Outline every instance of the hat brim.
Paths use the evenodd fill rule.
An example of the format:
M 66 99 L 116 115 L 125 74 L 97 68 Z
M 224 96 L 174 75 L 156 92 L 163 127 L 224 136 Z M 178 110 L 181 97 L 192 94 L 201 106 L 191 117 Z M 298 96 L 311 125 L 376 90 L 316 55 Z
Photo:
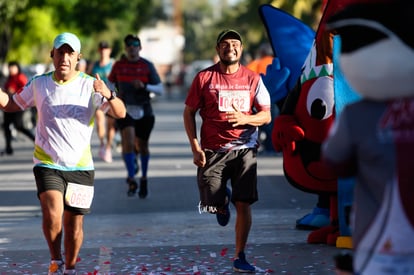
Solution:
M 239 40 L 241 42 L 242 42 L 242 38 L 240 34 L 237 31 L 233 30 L 228 29 L 230 30 L 225 30 L 221 32 L 218 36 L 217 40 L 217 44 L 218 44 L 225 38 L 233 38 Z

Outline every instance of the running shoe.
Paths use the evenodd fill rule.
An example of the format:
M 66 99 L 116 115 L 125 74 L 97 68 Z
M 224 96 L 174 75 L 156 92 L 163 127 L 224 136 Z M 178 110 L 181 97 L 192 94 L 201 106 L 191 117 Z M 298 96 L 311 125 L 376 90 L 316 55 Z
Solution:
M 5 151 L 7 155 L 13 155 L 13 151 L 12 147 L 6 147 L 6 150 Z
M 140 182 L 140 186 L 139 190 L 138 195 L 140 198 L 146 198 L 148 194 L 147 179 L 141 179 Z
M 48 271 L 48 275 L 60 275 L 64 274 L 64 263 L 65 262 L 61 261 L 52 260 L 50 263 Z
M 127 183 L 129 186 L 128 193 L 127 191 L 128 196 L 134 196 L 138 187 L 138 185 L 136 181 L 134 180 L 136 179 L 131 178 L 127 178 Z
M 112 153 L 110 148 L 107 149 L 105 145 L 101 145 L 99 151 L 99 156 L 104 162 L 111 163 L 112 161 Z
M 233 269 L 235 272 L 244 273 L 254 273 L 255 271 L 255 267 L 251 265 L 246 261 L 245 254 L 242 250 L 238 255 L 238 258 L 234 260 L 233 265 Z
M 226 226 L 229 222 L 230 218 L 230 212 L 229 205 L 231 197 L 231 191 L 227 186 L 226 191 L 227 192 L 226 196 L 225 201 L 226 199 L 225 205 L 222 209 L 218 209 L 217 214 L 216 212 L 216 217 L 218 224 L 222 226 Z
M 304 216 L 296 221 L 296 229 L 303 230 L 313 230 L 321 228 L 330 225 L 330 213 L 329 209 L 323 208 L 315 207 L 312 212 Z
M 108 163 L 112 163 L 113 159 L 112 158 L 112 152 L 111 148 L 106 148 L 105 151 L 104 159 L 103 160 Z

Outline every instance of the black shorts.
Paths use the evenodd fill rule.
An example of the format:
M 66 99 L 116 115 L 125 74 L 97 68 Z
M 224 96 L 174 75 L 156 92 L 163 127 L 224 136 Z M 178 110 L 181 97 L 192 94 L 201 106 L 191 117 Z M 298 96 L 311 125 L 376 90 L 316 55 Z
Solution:
M 82 171 L 65 171 L 38 166 L 34 166 L 33 171 L 37 188 L 38 196 L 43 192 L 49 190 L 58 190 L 64 195 L 64 204 L 65 210 L 81 214 L 86 214 L 90 212 L 90 205 L 93 199 L 94 181 L 94 170 Z
M 126 117 L 122 119 L 118 119 L 117 122 L 118 129 L 122 130 L 127 127 L 134 127 L 135 131 L 135 136 L 143 140 L 148 141 L 151 133 L 153 129 L 155 122 L 155 116 L 151 115 L 152 116 L 145 116 L 140 119 L 136 120 L 132 118 L 129 114 L 126 114 Z
M 197 175 L 200 198 L 200 206 L 207 210 L 209 206 L 220 208 L 224 206 L 225 202 L 227 181 L 231 180 L 232 194 L 231 200 L 233 203 L 237 201 L 246 202 L 252 204 L 258 200 L 257 183 L 257 149 L 253 148 L 224 152 L 216 152 L 209 150 L 205 150 L 206 158 L 206 166 L 198 168 Z

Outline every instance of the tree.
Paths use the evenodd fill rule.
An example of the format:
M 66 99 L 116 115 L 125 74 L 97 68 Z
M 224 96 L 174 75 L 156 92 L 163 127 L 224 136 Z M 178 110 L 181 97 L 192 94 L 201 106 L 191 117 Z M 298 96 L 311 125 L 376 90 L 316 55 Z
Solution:
M 262 43 L 268 40 L 267 33 L 259 14 L 259 7 L 264 4 L 270 4 L 287 12 L 300 19 L 311 26 L 315 26 L 315 20 L 319 20 L 316 15 L 319 12 L 316 7 L 320 7 L 322 0 L 286 0 L 270 1 L 260 0 L 256 1 L 242 0 L 233 8 L 224 10 L 222 18 L 216 25 L 221 29 L 225 28 L 229 26 L 238 30 L 243 34 L 245 42 L 245 50 L 251 53 L 255 52 Z
M 5 22 L 0 22 L 3 29 L 1 36 L 6 38 L 7 43 L 1 43 L 2 47 L 1 52 L 3 57 L 1 61 L 13 59 L 19 60 L 22 64 L 43 63 L 50 61 L 51 42 L 56 35 L 63 31 L 70 31 L 76 33 L 82 41 L 82 53 L 89 58 L 96 50 L 97 44 L 100 39 L 104 39 L 118 46 L 125 35 L 130 32 L 137 33 L 138 29 L 151 20 L 154 5 L 153 1 L 139 0 L 120 0 L 116 1 L 102 0 L 90 0 L 86 1 L 78 0 L 22 0 L 16 1 L 0 0 L 0 12 Z M 4 49 L 4 45 L 12 45 Z
M 232 6 L 229 1 L 218 0 L 198 1 L 190 5 L 184 0 L 183 9 L 184 28 L 186 43 L 184 55 L 184 61 L 187 63 L 195 59 L 208 59 L 213 57 L 215 53 L 214 45 L 217 34 L 223 29 L 228 28 L 236 29 L 244 36 L 245 52 L 255 52 L 260 44 L 268 40 L 265 28 L 259 14 L 259 7 L 264 4 L 271 4 L 287 12 L 300 19 L 311 26 L 315 26 L 315 21 L 318 22 L 318 7 L 320 7 L 322 0 L 280 0 L 274 1 L 258 0 L 254 1 L 246 0 L 239 0 Z
M 12 28 L 15 15 L 21 11 L 27 6 L 28 0 L 14 1 L 0 0 L 0 57 L 0 63 L 4 63 L 9 48 L 10 42 L 12 38 Z
M 196 59 L 212 59 L 214 55 L 214 49 L 210 46 L 212 45 L 210 37 L 208 35 L 211 31 L 214 25 L 216 19 L 213 8 L 207 0 L 198 1 L 191 4 L 187 3 L 183 4 L 183 24 L 185 40 L 184 57 L 184 62 L 187 63 Z
M 117 56 L 123 49 L 123 37 L 129 33 L 138 33 L 143 26 L 154 25 L 157 20 L 166 20 L 172 24 L 176 21 L 182 22 L 186 44 L 184 52 L 184 61 L 189 62 L 195 59 L 210 59 L 215 55 L 214 42 L 219 31 L 225 28 L 235 28 L 243 34 L 245 41 L 245 49 L 252 52 L 264 41 L 268 39 L 258 11 L 260 5 L 269 3 L 269 1 L 259 0 L 254 1 L 246 0 L 240 0 L 232 7 L 227 0 L 169 0 L 180 1 L 180 10 L 178 14 L 182 15 L 182 20 L 171 20 L 164 8 L 165 0 L 148 1 L 144 0 L 119 0 L 115 1 L 105 0 L 22 0 L 16 1 L 0 0 L 0 62 L 13 59 L 17 60 L 24 64 L 39 63 L 46 63 L 50 61 L 51 40 L 61 31 L 70 31 L 76 33 L 82 41 L 82 53 L 86 59 L 97 59 L 96 47 L 99 40 L 106 40 L 113 45 L 113 53 Z M 271 2 L 276 6 L 283 9 L 311 25 L 318 11 L 316 7 L 322 0 L 278 0 Z

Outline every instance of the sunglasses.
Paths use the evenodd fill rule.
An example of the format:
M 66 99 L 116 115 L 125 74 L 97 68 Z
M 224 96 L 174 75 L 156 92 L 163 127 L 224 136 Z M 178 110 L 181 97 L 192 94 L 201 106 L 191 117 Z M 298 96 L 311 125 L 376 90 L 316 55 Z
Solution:
M 140 42 L 138 41 L 130 41 L 125 44 L 129 47 L 131 46 L 138 47 L 140 46 Z

